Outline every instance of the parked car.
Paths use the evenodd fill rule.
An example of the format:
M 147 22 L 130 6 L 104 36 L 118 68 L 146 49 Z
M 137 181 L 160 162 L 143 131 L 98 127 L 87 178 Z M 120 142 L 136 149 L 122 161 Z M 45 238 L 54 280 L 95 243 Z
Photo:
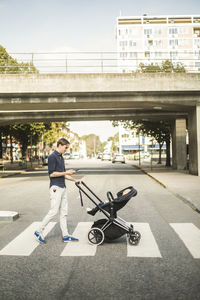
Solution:
M 107 160 L 111 161 L 111 154 L 109 153 L 103 153 L 101 160 L 104 161 L 102 160 Z
M 46 156 L 42 158 L 43 164 L 44 165 L 48 165 L 48 155 L 46 155 Z
M 63 156 L 64 160 L 69 160 L 70 158 L 70 153 L 66 152 Z
M 79 159 L 80 157 L 79 153 L 77 152 L 73 153 L 72 153 L 70 157 L 72 159 Z
M 118 162 L 123 163 L 125 163 L 125 156 L 122 154 L 115 154 L 112 159 L 112 163 Z
M 139 158 L 142 159 L 149 157 L 151 155 L 147 152 L 139 152 L 141 153 L 137 152 L 134 156 L 135 161 L 136 160 L 139 160 Z
M 97 159 L 101 159 L 102 157 L 102 153 L 98 153 L 97 155 Z

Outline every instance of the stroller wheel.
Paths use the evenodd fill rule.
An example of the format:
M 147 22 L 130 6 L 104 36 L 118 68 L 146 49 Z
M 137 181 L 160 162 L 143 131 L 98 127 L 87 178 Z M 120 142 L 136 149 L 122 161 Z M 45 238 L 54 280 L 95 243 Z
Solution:
M 90 244 L 95 245 L 99 245 L 103 243 L 104 239 L 104 233 L 100 228 L 94 227 L 93 228 L 92 227 L 88 233 L 88 240 Z
M 137 245 L 139 243 L 141 236 L 141 235 L 138 231 L 134 231 L 129 237 L 129 243 L 132 245 Z

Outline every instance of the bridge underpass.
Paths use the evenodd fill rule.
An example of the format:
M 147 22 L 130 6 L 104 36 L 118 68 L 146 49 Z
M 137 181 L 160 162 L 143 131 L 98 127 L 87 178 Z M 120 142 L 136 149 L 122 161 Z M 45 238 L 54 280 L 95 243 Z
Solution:
M 45 121 L 57 121 L 110 120 L 133 119 L 158 120 L 166 120 L 171 121 L 173 125 L 172 144 L 173 166 L 177 169 L 182 169 L 186 168 L 186 125 L 187 123 L 189 134 L 189 150 L 190 156 L 189 169 L 191 174 L 200 175 L 200 74 L 176 73 L 153 73 L 149 74 L 145 73 L 121 74 L 114 74 L 36 74 L 24 75 L 20 74 L 16 75 L 0 75 L 0 125 L 20 122 Z

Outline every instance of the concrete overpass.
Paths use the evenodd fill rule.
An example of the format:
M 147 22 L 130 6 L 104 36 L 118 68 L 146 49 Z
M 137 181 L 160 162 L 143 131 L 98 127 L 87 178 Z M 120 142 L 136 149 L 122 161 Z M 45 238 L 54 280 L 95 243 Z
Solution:
M 147 119 L 171 120 L 173 124 L 173 166 L 178 169 L 184 169 L 186 165 L 186 147 L 185 143 L 186 131 L 186 120 L 188 125 L 190 145 L 190 173 L 200 175 L 200 74 L 182 73 L 144 73 L 122 74 L 118 73 L 114 74 L 36 74 L 24 75 L 20 74 L 0 75 L 0 124 L 10 124 L 18 122 L 41 121 L 55 121 L 94 120 Z

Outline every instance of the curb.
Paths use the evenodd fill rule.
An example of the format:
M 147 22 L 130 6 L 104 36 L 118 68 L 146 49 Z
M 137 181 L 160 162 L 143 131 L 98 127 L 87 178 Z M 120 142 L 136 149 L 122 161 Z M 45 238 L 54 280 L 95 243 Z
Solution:
M 23 174 L 29 172 L 30 171 L 37 170 L 43 167 L 41 166 L 36 167 L 31 169 L 20 170 L 22 171 L 19 170 L 18 172 L 15 172 L 11 174 L 0 175 L 0 179 L 3 178 L 14 176 L 19 174 Z
M 200 214 L 200 209 L 193 204 L 193 203 L 182 196 L 174 192 L 161 182 L 157 179 L 148 173 L 148 172 L 136 165 L 132 165 L 137 169 L 138 169 L 142 172 L 148 176 L 153 180 L 159 184 L 164 188 L 167 190 L 176 197 L 181 200 L 186 204 L 191 207 L 194 211 Z
M 141 171 L 155 181 L 162 186 L 167 189 L 167 188 L 164 184 L 154 177 L 148 173 L 148 172 L 136 165 L 133 165 L 133 166 Z

